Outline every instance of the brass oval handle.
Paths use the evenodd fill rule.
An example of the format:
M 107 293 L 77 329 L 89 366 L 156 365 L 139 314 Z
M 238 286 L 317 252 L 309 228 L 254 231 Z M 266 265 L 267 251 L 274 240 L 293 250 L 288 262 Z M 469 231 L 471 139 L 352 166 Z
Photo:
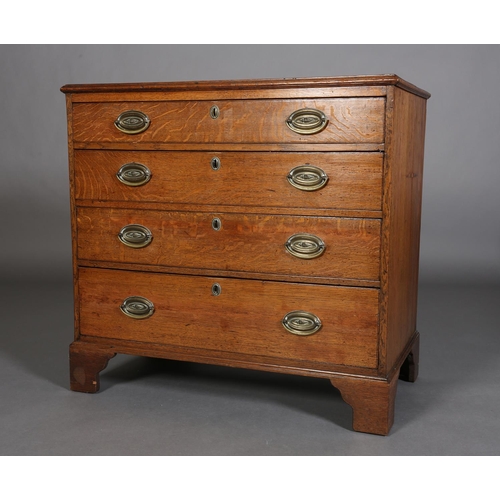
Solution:
M 131 224 L 123 227 L 120 231 L 118 235 L 119 240 L 125 245 L 129 247 L 136 248 L 142 248 L 150 244 L 153 238 L 151 231 L 147 227 L 137 224 Z
M 133 162 L 124 165 L 119 169 L 116 175 L 119 181 L 126 185 L 135 187 L 140 186 L 146 184 L 150 180 L 152 175 L 150 170 L 145 165 Z
M 325 250 L 326 246 L 322 239 L 314 235 L 306 233 L 297 233 L 290 237 L 285 244 L 286 250 L 293 256 L 303 259 L 312 259 L 320 256 Z
M 138 134 L 144 131 L 148 128 L 150 124 L 150 120 L 148 116 L 144 113 L 140 111 L 132 110 L 127 110 L 119 115 L 114 123 L 117 129 L 124 133 L 129 134 Z
M 120 306 L 121 311 L 126 315 L 134 319 L 145 319 L 149 317 L 153 314 L 155 309 L 153 303 L 147 299 L 143 297 L 139 296 L 133 296 L 126 298 Z
M 322 323 L 318 317 L 312 313 L 300 310 L 287 313 L 282 320 L 283 327 L 289 332 L 295 335 L 304 336 L 312 335 L 321 329 Z
M 305 108 L 294 111 L 286 121 L 287 126 L 294 132 L 303 135 L 309 135 L 318 133 L 325 129 L 328 123 L 328 120 L 326 116 L 322 111 L 312 108 Z
M 314 191 L 323 187 L 328 182 L 328 175 L 319 167 L 308 164 L 304 164 L 293 168 L 289 173 L 287 177 L 288 182 L 294 187 L 300 190 L 307 191 Z

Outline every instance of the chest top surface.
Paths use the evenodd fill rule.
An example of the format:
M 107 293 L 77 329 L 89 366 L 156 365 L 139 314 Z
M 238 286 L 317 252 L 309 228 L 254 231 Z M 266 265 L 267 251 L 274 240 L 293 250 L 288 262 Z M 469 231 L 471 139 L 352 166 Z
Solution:
M 339 87 L 350 88 L 364 86 L 377 86 L 394 85 L 426 99 L 430 97 L 429 93 L 394 74 L 379 75 L 302 78 L 259 79 L 225 80 L 163 82 L 82 84 L 69 84 L 62 87 L 61 91 L 65 93 L 91 93 L 114 92 L 164 92 L 184 90 L 189 91 L 198 90 L 202 91 L 217 90 L 257 90 L 316 88 L 328 87 L 332 88 Z

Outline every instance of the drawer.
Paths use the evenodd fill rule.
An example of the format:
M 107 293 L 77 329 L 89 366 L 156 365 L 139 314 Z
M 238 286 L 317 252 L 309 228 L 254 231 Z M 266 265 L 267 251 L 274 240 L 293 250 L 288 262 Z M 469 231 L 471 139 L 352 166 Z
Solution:
M 74 142 L 175 143 L 325 143 L 382 143 L 384 139 L 384 122 L 385 98 L 381 97 L 366 98 L 330 98 L 324 99 L 252 100 L 188 101 L 81 103 L 74 103 L 72 128 Z M 127 132 L 122 132 L 114 124 L 121 116 L 120 122 L 131 129 Z M 304 115 L 295 113 L 305 109 L 314 109 L 318 116 L 309 112 Z M 324 129 L 313 134 L 316 124 Z M 148 124 L 147 128 L 141 132 L 129 134 L 143 128 Z M 126 116 L 129 111 L 135 111 L 134 116 Z M 294 123 L 287 125 L 289 118 Z M 212 112 L 216 105 L 217 113 Z M 139 127 L 134 131 L 135 123 Z
M 379 280 L 380 219 L 355 219 L 332 217 L 314 217 L 219 213 L 171 212 L 149 210 L 100 209 L 80 207 L 77 212 L 78 246 L 78 258 L 87 260 L 221 270 L 351 279 Z M 123 242 L 117 237 L 123 228 L 128 235 L 122 236 Z M 140 248 L 127 246 L 136 244 L 148 244 Z
M 274 358 L 357 366 L 373 368 L 377 367 L 378 325 L 378 289 L 270 282 L 224 278 L 193 277 L 122 271 L 81 268 L 79 275 L 80 305 L 80 333 L 84 336 L 120 339 L 233 353 L 266 356 Z M 153 315 L 147 316 L 150 304 L 154 307 Z M 295 332 L 285 329 L 283 322 Z M 308 312 L 308 316 L 294 311 Z M 214 284 L 219 293 L 214 295 Z
M 381 210 L 383 154 L 379 153 L 324 153 L 174 152 L 105 151 L 77 150 L 75 154 L 75 199 L 110 201 L 160 202 L 196 204 L 297 208 L 301 207 L 330 209 Z

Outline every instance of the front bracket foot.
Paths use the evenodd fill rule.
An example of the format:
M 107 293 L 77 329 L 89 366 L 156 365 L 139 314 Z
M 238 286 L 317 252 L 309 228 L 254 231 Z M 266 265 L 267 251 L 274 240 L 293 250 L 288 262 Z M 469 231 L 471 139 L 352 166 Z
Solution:
M 70 360 L 70 389 L 74 391 L 90 393 L 94 393 L 98 391 L 100 386 L 99 373 L 105 369 L 110 359 L 114 357 L 117 353 L 90 345 L 92 344 L 76 341 L 70 345 L 69 362 Z
M 360 377 L 340 376 L 335 376 L 330 379 L 333 386 L 339 390 L 344 401 L 352 407 L 353 413 L 353 429 L 356 431 L 381 435 L 387 435 L 391 429 L 394 419 L 394 414 L 395 400 L 398 378 L 397 374 L 389 381 L 385 380 Z

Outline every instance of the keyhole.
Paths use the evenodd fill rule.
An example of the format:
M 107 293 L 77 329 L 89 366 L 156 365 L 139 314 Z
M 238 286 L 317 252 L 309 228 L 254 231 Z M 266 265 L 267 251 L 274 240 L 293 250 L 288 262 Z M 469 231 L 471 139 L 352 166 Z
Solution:
M 219 117 L 220 111 L 218 107 L 218 106 L 215 105 L 211 107 L 210 111 L 210 115 L 212 119 L 216 119 Z
M 219 296 L 221 293 L 221 287 L 218 283 L 214 283 L 212 286 L 212 295 L 215 296 Z
M 217 170 L 220 168 L 221 164 L 220 159 L 217 157 L 213 157 L 211 161 L 211 167 L 213 170 Z
M 212 221 L 212 227 L 215 231 L 219 231 L 221 228 L 222 224 L 220 219 L 218 218 L 214 218 Z

